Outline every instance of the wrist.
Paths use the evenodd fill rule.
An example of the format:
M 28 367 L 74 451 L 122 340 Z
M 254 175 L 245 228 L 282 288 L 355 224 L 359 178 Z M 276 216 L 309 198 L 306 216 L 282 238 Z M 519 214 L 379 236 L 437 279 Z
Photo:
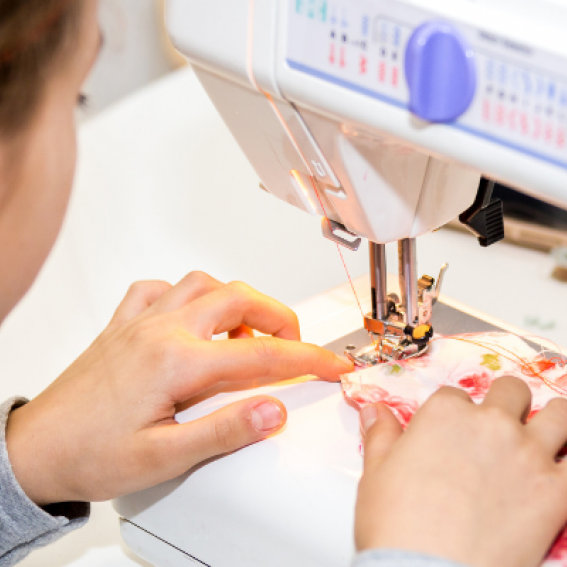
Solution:
M 37 505 L 41 507 L 51 504 L 68 500 L 64 492 L 58 484 L 59 479 L 55 470 L 59 457 L 53 443 L 53 439 L 47 439 L 47 446 L 44 439 L 45 430 L 33 417 L 33 407 L 25 405 L 11 411 L 6 426 L 6 441 L 8 456 L 14 476 L 19 485 L 28 498 Z

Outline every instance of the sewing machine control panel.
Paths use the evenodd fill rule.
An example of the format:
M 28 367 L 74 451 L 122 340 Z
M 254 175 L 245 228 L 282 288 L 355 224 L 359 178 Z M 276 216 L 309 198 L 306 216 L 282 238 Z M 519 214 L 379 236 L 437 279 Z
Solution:
M 434 14 L 396 0 L 288 0 L 286 63 L 293 70 L 313 76 L 332 84 L 411 112 L 426 121 L 441 123 L 563 168 L 567 168 L 567 72 L 567 62 L 557 56 L 458 22 L 447 21 Z

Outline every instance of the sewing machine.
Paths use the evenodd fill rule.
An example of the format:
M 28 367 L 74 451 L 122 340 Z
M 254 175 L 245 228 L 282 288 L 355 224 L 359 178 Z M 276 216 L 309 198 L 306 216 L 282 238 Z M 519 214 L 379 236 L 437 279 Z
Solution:
M 458 217 L 477 235 L 483 247 L 503 238 L 502 204 L 490 198 L 493 178 L 561 206 L 567 206 L 567 72 L 567 39 L 563 31 L 567 18 L 567 3 L 549 0 L 261 0 L 206 1 L 168 0 L 167 25 L 174 44 L 193 65 L 198 78 L 260 178 L 260 189 L 321 219 L 322 234 L 352 251 L 369 239 L 372 306 L 354 329 L 345 324 L 344 302 L 333 293 L 319 302 L 320 324 L 336 333 L 328 347 L 363 364 L 422 355 L 434 330 L 446 333 L 496 328 L 483 317 L 465 313 L 437 301 L 446 266 L 442 266 L 438 279 L 418 275 L 415 239 Z M 291 413 L 286 431 L 279 436 L 205 465 L 176 480 L 116 501 L 124 538 L 132 549 L 158 567 L 198 564 L 233 567 L 258 565 L 345 566 L 353 554 L 352 533 L 353 506 L 361 465 L 355 412 L 344 404 L 336 385 L 299 380 L 296 384 L 264 386 L 260 391 L 282 398 Z M 227 392 L 208 398 L 179 416 L 180 420 L 194 419 L 251 392 Z M 399 242 L 399 282 L 387 281 L 385 243 Z M 316 324 L 306 337 L 319 343 Z

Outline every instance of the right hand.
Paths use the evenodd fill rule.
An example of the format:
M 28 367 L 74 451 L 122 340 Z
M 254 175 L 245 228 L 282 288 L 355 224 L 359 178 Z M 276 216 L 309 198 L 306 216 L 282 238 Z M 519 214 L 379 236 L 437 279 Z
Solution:
M 465 392 L 447 386 L 434 394 L 414 416 L 405 432 L 389 409 L 383 405 L 369 406 L 361 411 L 361 426 L 365 439 L 364 473 L 359 487 L 355 534 L 358 550 L 384 548 L 406 550 L 441 557 L 475 567 L 534 567 L 540 564 L 554 539 L 567 521 L 567 462 L 556 462 L 556 456 L 567 440 L 567 399 L 554 399 L 525 425 L 531 402 L 531 394 L 525 383 L 515 378 L 506 377 L 495 381 L 482 404 L 476 406 Z
M 192 273 L 174 287 L 164 282 L 141 282 L 131 288 L 109 325 L 85 353 L 39 396 L 11 414 L 7 429 L 8 452 L 16 478 L 29 497 L 40 505 L 58 502 L 104 500 L 142 489 L 178 476 L 200 462 L 241 448 L 270 436 L 282 428 L 286 420 L 286 409 L 279 400 L 263 395 L 235 402 L 205 417 L 183 424 L 176 423 L 176 407 L 221 382 L 240 381 L 267 377 L 276 380 L 312 374 L 337 381 L 340 374 L 352 371 L 352 366 L 327 350 L 301 342 L 297 316 L 287 307 L 241 283 L 224 284 L 203 273 Z M 233 340 L 211 341 L 212 336 L 228 331 Z M 272 336 L 254 337 L 251 327 Z

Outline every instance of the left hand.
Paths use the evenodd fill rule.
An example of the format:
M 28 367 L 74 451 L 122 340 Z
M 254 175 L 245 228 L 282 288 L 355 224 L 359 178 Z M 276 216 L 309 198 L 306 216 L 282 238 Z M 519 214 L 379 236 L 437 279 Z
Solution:
M 559 398 L 553 400 L 526 424 L 531 402 L 531 392 L 524 382 L 516 378 L 505 377 L 495 380 L 482 404 L 476 405 L 464 391 L 449 387 L 440 388 L 416 413 L 405 432 L 390 410 L 384 405 L 368 406 L 361 411 L 361 425 L 365 440 L 364 472 L 359 488 L 356 515 L 355 538 L 359 550 L 378 548 L 406 550 L 443 558 L 474 567 L 537 567 L 567 519 L 567 461 L 557 462 L 556 457 L 567 440 L 567 400 Z
M 85 353 L 39 396 L 10 415 L 7 431 L 8 452 L 17 480 L 31 499 L 41 505 L 58 502 L 106 500 L 151 486 L 177 476 L 206 459 L 234 451 L 271 435 L 286 423 L 286 409 L 280 401 L 267 396 L 258 396 L 232 404 L 203 418 L 184 424 L 175 422 L 176 407 L 222 381 L 252 380 L 263 377 L 282 379 L 311 374 L 332 379 L 352 370 L 352 366 L 324 349 L 301 342 L 297 317 L 289 308 L 241 283 L 223 284 L 203 273 L 192 273 L 174 287 L 164 282 L 140 282 L 132 286 L 109 325 Z M 227 332 L 241 340 L 211 341 L 212 335 Z M 253 338 L 252 328 L 273 336 Z

